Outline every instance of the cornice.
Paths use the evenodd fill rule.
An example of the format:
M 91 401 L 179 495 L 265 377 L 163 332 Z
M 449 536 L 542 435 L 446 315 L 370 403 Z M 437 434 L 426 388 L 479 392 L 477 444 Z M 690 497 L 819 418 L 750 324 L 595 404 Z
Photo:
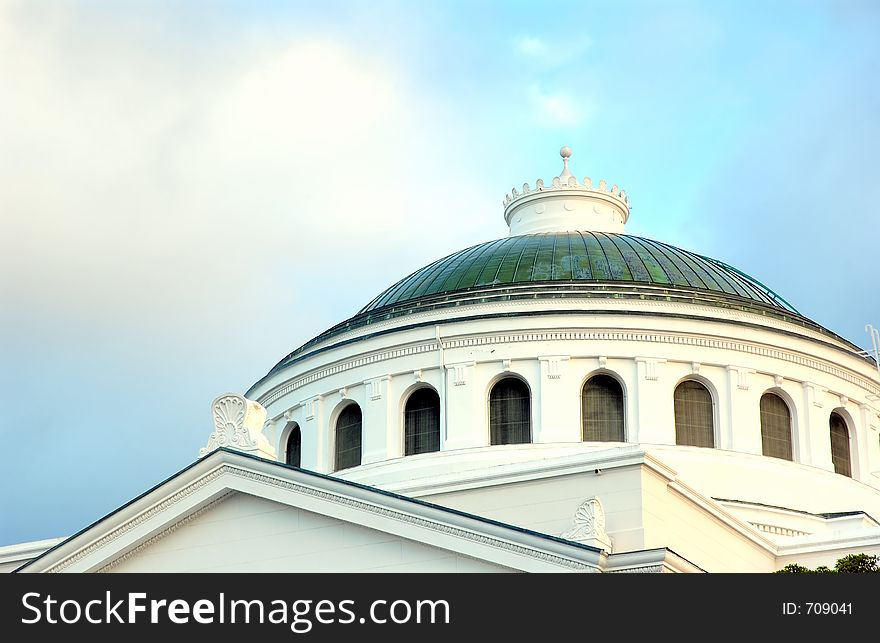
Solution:
M 406 477 L 404 484 L 376 484 L 381 488 L 412 497 L 423 497 L 513 483 L 585 473 L 593 473 L 597 468 L 605 470 L 639 466 L 643 465 L 670 479 L 674 478 L 674 472 L 662 463 L 648 455 L 636 445 L 586 453 L 562 455 L 551 459 L 532 459 L 506 463 L 493 462 L 493 466 L 419 478 Z M 372 472 L 394 465 L 389 460 L 361 466 L 358 470 L 359 480 L 369 480 Z M 498 453 L 506 447 L 492 446 L 478 449 L 490 449 Z M 510 445 L 517 449 L 521 445 Z
M 709 349 L 718 349 L 776 359 L 838 377 L 874 395 L 880 396 L 880 387 L 864 377 L 838 364 L 803 353 L 768 344 L 695 333 L 641 329 L 543 329 L 490 333 L 441 339 L 442 350 L 479 346 L 536 342 L 581 341 L 628 342 L 673 345 L 685 345 Z M 341 359 L 326 365 L 312 369 L 299 376 L 277 385 L 259 397 L 258 402 L 267 407 L 293 391 L 323 378 L 360 367 L 406 356 L 438 351 L 437 339 L 424 341 L 367 352 L 348 359 Z
M 46 571 L 50 573 L 62 572 L 83 559 L 94 554 L 107 547 L 138 526 L 171 508 L 176 504 L 224 476 L 250 481 L 293 492 L 361 511 L 464 540 L 541 561 L 573 571 L 584 572 L 599 572 L 598 564 L 591 564 L 579 560 L 489 535 L 478 533 L 468 529 L 328 491 L 224 463 L 197 480 L 181 489 L 166 499 L 145 510 L 87 546 L 49 567 Z M 103 564 L 98 571 L 110 571 L 114 567 L 221 503 L 237 490 L 230 487 L 224 493 L 172 525 L 168 526 L 112 561 Z
M 227 466 L 228 474 L 302 494 L 390 519 L 406 524 L 429 529 L 435 532 L 453 536 L 461 539 L 544 561 L 576 571 L 589 572 L 599 572 L 596 566 L 528 547 L 447 524 L 352 498 L 287 481 L 255 472 Z
M 438 345 L 436 341 L 430 341 L 406 345 L 384 350 L 368 352 L 347 360 L 339 360 L 323 367 L 316 368 L 295 379 L 283 383 L 269 390 L 257 399 L 262 405 L 267 407 L 285 395 L 295 390 L 318 380 L 363 366 L 411 355 L 437 351 Z
M 639 550 L 609 555 L 605 571 L 609 573 L 671 573 L 694 572 L 705 573 L 705 570 L 667 548 Z
M 219 497 L 193 512 L 189 514 L 184 518 L 168 527 L 104 566 L 97 570 L 96 573 L 107 573 L 120 564 L 132 558 L 158 541 L 164 538 L 183 526 L 191 522 L 202 515 L 215 508 L 220 504 L 237 493 L 233 491 L 228 491 Z
M 342 331 L 302 352 L 302 359 L 332 339 L 330 347 L 366 336 L 419 324 L 449 324 L 481 317 L 520 313 L 532 315 L 535 311 L 564 314 L 572 312 L 615 314 L 627 314 L 634 311 L 649 312 L 656 311 L 659 316 L 695 316 L 705 321 L 758 325 L 771 330 L 793 332 L 805 338 L 824 342 L 835 341 L 846 347 L 846 342 L 829 331 L 822 333 L 806 325 L 735 308 L 725 308 L 697 302 L 671 301 L 664 298 L 651 298 L 577 297 L 578 288 L 567 291 L 565 287 L 556 286 L 555 292 L 570 295 L 563 298 L 514 298 L 500 297 L 496 300 L 487 301 L 485 296 L 475 296 L 475 301 L 467 301 L 465 306 L 424 310 L 414 309 L 405 315 L 373 320 L 367 325 Z M 527 292 L 535 288 L 530 285 L 513 286 L 510 290 Z M 818 328 L 822 327 L 803 317 Z
M 779 557 L 842 549 L 859 550 L 874 549 L 880 547 L 880 527 L 874 527 L 851 532 L 843 531 L 835 531 L 815 533 L 800 537 L 779 546 L 778 551 Z
M 689 303 L 657 299 L 587 298 L 570 297 L 563 299 L 522 299 L 474 302 L 467 304 L 468 317 L 472 314 L 490 314 L 502 311 L 527 311 L 531 309 L 547 311 L 549 302 L 554 309 L 549 312 L 564 312 L 570 310 L 582 310 L 586 312 L 598 310 L 612 314 L 626 314 L 633 310 L 656 310 L 668 313 L 699 315 L 719 321 L 737 321 L 760 324 L 772 329 L 788 329 L 795 327 L 801 333 L 810 333 L 811 337 L 827 341 L 828 337 L 797 324 L 733 308 L 725 308 L 697 303 Z M 463 315 L 462 308 L 439 309 L 447 315 L 438 314 L 438 310 L 416 310 L 405 316 L 374 321 L 367 327 L 352 329 L 335 336 L 335 340 L 344 340 L 377 330 L 392 328 L 418 320 L 432 320 L 439 324 L 454 322 Z M 556 288 L 564 293 L 565 288 Z
M 64 541 L 67 538 L 54 538 L 37 541 L 31 541 L 4 546 L 0 546 L 0 564 L 6 564 L 12 562 L 22 562 L 32 559 Z
M 610 570 L 609 573 L 623 574 L 628 573 L 664 573 L 664 567 L 661 563 L 656 565 L 652 565 L 637 567 Z
M 766 537 L 752 524 L 742 520 L 730 513 L 718 503 L 704 496 L 691 487 L 680 480 L 677 479 L 667 484 L 667 488 L 677 493 L 709 514 L 724 526 L 736 532 L 740 535 L 765 551 L 775 556 L 777 552 L 777 544 Z
M 218 479 L 223 473 L 224 467 L 218 467 L 193 483 L 188 485 L 162 501 L 128 520 L 102 537 L 70 556 L 55 564 L 45 571 L 49 573 L 56 573 L 61 572 L 80 560 L 105 547 L 133 529 L 170 508 L 182 500 L 190 496 L 200 489 Z

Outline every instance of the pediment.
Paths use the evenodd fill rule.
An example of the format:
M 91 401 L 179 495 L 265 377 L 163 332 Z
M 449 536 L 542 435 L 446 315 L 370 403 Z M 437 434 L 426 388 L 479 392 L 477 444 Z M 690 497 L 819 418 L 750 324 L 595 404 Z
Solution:
M 598 550 L 394 494 L 221 448 L 23 566 L 19 572 L 205 571 L 599 571 L 603 554 Z

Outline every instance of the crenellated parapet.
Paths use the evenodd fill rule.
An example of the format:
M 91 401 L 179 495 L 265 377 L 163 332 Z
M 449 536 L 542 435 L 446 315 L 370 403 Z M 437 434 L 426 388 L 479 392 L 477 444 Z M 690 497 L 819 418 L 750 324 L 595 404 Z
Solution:
M 521 190 L 513 188 L 503 201 L 505 220 L 511 229 L 511 235 L 527 234 L 537 232 L 582 231 L 623 232 L 623 227 L 629 217 L 630 207 L 627 193 L 614 184 L 609 188 L 606 179 L 601 179 L 596 186 L 588 175 L 580 182 L 569 170 L 569 159 L 573 151 L 567 146 L 559 150 L 564 163 L 563 172 L 547 185 L 543 179 L 538 179 L 532 188 L 529 183 L 524 183 Z
M 529 183 L 524 183 L 521 192 L 514 187 L 510 193 L 506 195 L 503 204 L 505 208 L 518 199 L 536 192 L 546 192 L 552 190 L 578 190 L 592 192 L 600 192 L 603 196 L 608 195 L 618 198 L 625 207 L 629 207 L 628 198 L 625 191 L 621 189 L 615 184 L 608 189 L 606 179 L 601 179 L 597 186 L 593 186 L 592 179 L 588 176 L 584 177 L 583 182 L 579 183 L 572 175 L 564 185 L 560 177 L 554 177 L 550 186 L 546 185 L 543 179 L 537 179 L 534 189 L 530 187 Z

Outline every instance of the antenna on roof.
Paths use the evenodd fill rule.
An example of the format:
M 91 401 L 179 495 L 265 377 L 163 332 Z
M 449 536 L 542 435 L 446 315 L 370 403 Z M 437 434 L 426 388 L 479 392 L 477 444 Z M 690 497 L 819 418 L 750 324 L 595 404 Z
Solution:
M 873 347 L 873 356 L 879 375 L 880 373 L 880 330 L 874 327 L 870 324 L 866 324 L 865 329 L 871 339 Z M 869 350 L 867 353 L 872 354 Z

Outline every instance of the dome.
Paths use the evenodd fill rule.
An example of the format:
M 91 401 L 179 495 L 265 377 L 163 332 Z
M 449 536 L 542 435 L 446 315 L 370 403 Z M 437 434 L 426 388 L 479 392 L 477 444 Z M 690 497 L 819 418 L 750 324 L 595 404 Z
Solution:
M 553 300 L 620 300 L 668 302 L 749 313 L 790 323 L 848 343 L 801 314 L 791 304 L 756 279 L 719 260 L 647 238 L 625 234 L 624 227 L 630 215 L 630 201 L 625 191 L 605 180 L 577 179 L 569 169 L 570 148 L 560 150 L 564 165 L 562 173 L 547 184 L 540 178 L 533 185 L 523 184 L 521 190 L 513 189 L 503 200 L 505 221 L 511 230 L 507 237 L 478 244 L 441 258 L 408 275 L 379 294 L 352 317 L 328 329 L 287 355 L 270 370 L 270 376 L 321 344 L 344 333 L 415 313 L 456 309 L 456 313 L 466 317 L 468 305 L 545 299 L 550 310 Z
M 271 370 L 270 374 L 288 365 L 290 361 L 320 343 L 344 332 L 415 312 L 454 307 L 461 308 L 469 304 L 522 299 L 557 299 L 574 298 L 676 301 L 753 312 L 807 326 L 824 333 L 829 332 L 803 316 L 789 303 L 759 281 L 723 262 L 660 242 L 633 235 L 583 231 L 542 233 L 513 236 L 476 245 L 444 257 L 414 272 L 386 289 L 352 317 L 320 334 L 285 357 Z
M 776 308 L 783 312 L 798 314 L 790 304 L 755 279 L 720 261 L 649 239 L 623 234 L 584 231 L 575 232 L 530 234 L 505 238 L 476 245 L 438 260 L 411 274 L 384 291 L 359 312 L 363 313 L 384 308 L 433 301 L 439 296 L 449 298 L 458 294 L 463 301 L 474 294 L 494 289 L 527 286 L 544 286 L 545 294 L 563 296 L 567 290 L 582 296 L 592 289 L 593 296 L 646 298 L 684 296 L 719 305 L 743 307 L 755 306 Z M 524 290 L 527 297 L 536 296 L 533 290 Z
M 626 232 L 631 197 L 615 183 L 572 175 L 566 146 L 561 175 L 511 190 L 502 202 L 509 236 L 477 244 L 428 263 L 385 289 L 377 288 L 360 310 L 290 353 L 244 395 L 221 397 L 207 454 L 230 432 L 219 412 L 253 407 L 253 427 L 264 426 L 249 452 L 348 481 L 473 512 L 565 539 L 580 538 L 583 521 L 596 525 L 607 514 L 607 530 L 588 541 L 613 555 L 664 548 L 688 552 L 701 569 L 726 571 L 767 551 L 768 571 L 822 542 L 825 552 L 839 551 L 841 529 L 849 530 L 846 547 L 861 547 L 879 509 L 877 431 L 879 388 L 876 366 L 859 348 L 804 316 L 760 281 L 721 261 Z M 691 535 L 716 533 L 725 519 L 730 530 L 711 552 Z M 659 513 L 670 518 L 658 527 L 650 517 Z M 705 529 L 693 521 L 705 514 Z

